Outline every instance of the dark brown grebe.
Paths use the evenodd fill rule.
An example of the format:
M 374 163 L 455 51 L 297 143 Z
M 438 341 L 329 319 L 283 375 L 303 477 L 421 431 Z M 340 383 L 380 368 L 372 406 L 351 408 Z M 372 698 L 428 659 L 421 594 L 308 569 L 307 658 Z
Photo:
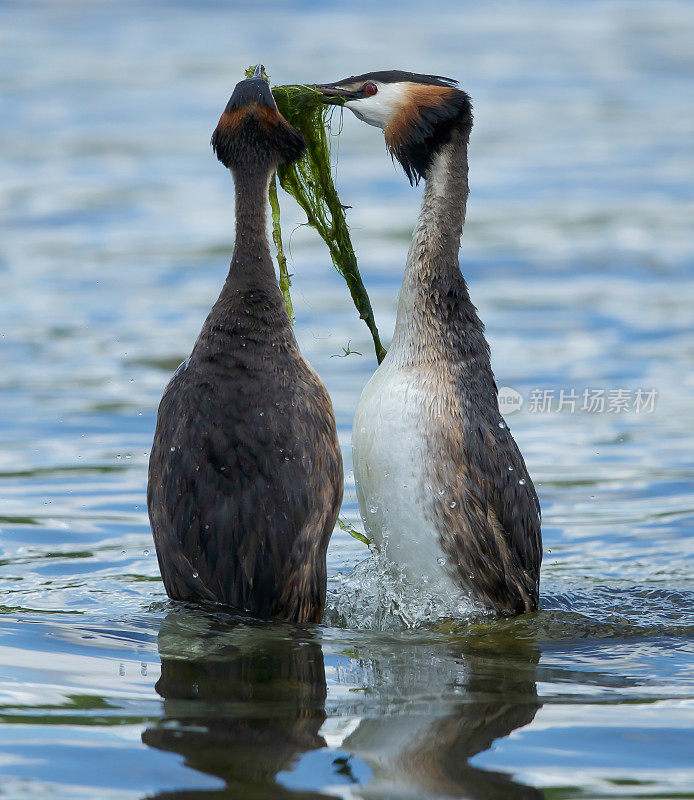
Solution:
M 268 85 L 257 75 L 236 86 L 211 140 L 218 159 L 231 170 L 236 186 L 236 239 L 229 273 L 220 295 L 205 322 L 191 354 L 166 387 L 160 406 L 149 468 L 148 508 L 160 568 L 167 594 L 174 599 L 216 601 L 263 616 L 299 622 L 318 622 L 324 606 L 326 589 L 326 551 L 342 499 L 343 473 L 332 405 L 323 384 L 299 351 L 276 279 L 265 229 L 268 183 L 278 164 L 298 159 L 305 147 L 302 138 L 279 114 Z
M 338 94 L 361 120 L 384 129 L 388 150 L 398 159 L 412 183 L 427 179 L 422 208 L 412 240 L 400 295 L 394 337 L 387 356 L 364 389 L 355 416 L 353 436 L 354 468 L 360 507 L 366 529 L 390 559 L 400 565 L 411 580 L 453 596 L 464 591 L 488 607 L 504 614 L 516 614 L 537 609 L 541 557 L 540 506 L 522 456 L 499 411 L 495 383 L 483 325 L 472 302 L 457 260 L 468 195 L 468 141 L 473 122 L 469 95 L 454 87 L 455 81 L 437 76 L 391 71 L 369 73 L 318 87 L 328 98 Z

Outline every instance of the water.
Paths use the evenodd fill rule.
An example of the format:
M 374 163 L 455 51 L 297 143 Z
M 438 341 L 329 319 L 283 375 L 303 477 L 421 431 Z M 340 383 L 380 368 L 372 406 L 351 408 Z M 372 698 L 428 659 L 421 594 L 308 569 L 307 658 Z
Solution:
M 403 798 L 693 797 L 694 587 L 692 580 L 694 339 L 692 335 L 694 123 L 694 8 L 687 2 L 440 4 L 428 10 L 409 4 L 175 4 L 0 3 L 0 397 L 0 604 L 0 798 L 286 797 Z M 158 400 L 171 372 L 185 358 L 224 277 L 233 242 L 231 180 L 210 153 L 208 138 L 242 68 L 263 59 L 274 81 L 325 80 L 390 66 L 459 76 L 475 101 L 470 203 L 461 262 L 490 338 L 498 384 L 521 395 L 523 408 L 505 416 L 523 451 L 543 505 L 544 556 L 541 612 L 522 620 L 500 621 L 476 614 L 441 622 L 426 600 L 367 562 L 365 546 L 338 529 L 329 550 L 331 600 L 324 625 L 302 630 L 167 603 L 159 578 L 145 511 L 146 466 Z M 343 517 L 359 528 L 349 449 L 351 420 L 358 395 L 374 366 L 368 335 L 320 246 L 289 199 L 282 198 L 300 343 L 334 397 L 347 476 Z M 393 329 L 396 294 L 420 195 L 388 161 L 379 132 L 345 115 L 336 176 L 384 340 Z M 581 411 L 585 391 L 605 390 L 605 410 Z M 634 410 L 638 390 L 657 392 L 654 410 Z M 347 347 L 365 354 L 333 358 Z

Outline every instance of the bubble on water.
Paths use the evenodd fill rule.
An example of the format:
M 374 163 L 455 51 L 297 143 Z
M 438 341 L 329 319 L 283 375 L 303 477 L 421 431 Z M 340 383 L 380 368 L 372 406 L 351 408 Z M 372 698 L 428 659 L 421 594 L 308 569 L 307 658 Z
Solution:
M 526 484 L 526 480 L 524 479 L 520 479 L 518 484 L 522 486 Z

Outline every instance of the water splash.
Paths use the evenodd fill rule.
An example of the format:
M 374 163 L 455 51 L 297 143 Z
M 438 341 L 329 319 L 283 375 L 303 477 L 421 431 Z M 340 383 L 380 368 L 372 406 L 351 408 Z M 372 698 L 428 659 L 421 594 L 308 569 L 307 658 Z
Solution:
M 375 550 L 370 557 L 360 563 L 347 575 L 337 574 L 328 590 L 325 618 L 327 624 L 361 630 L 396 631 L 428 627 L 445 620 L 466 618 L 483 613 L 467 595 L 449 593 L 441 589 L 433 590 L 426 580 L 415 584 L 395 565 L 387 561 L 381 552 Z

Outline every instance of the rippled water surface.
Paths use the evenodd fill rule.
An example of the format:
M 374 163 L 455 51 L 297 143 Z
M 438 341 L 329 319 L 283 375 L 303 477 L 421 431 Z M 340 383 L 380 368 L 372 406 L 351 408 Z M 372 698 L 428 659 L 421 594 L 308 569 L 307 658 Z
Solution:
M 694 7 L 688 2 L 482 3 L 345 3 L 81 3 L 0 3 L 0 544 L 0 798 L 103 798 L 186 797 L 503 798 L 694 797 L 694 585 L 692 581 L 694 339 L 693 335 Z M 209 136 L 243 67 L 262 60 L 277 83 L 324 80 L 389 66 L 458 76 L 475 101 L 476 122 L 471 145 L 471 199 L 460 262 L 489 335 L 498 382 L 521 395 L 524 407 L 508 417 L 543 503 L 545 548 L 541 612 L 512 622 L 479 616 L 435 622 L 422 596 L 402 597 L 396 580 L 379 572 L 362 544 L 338 529 L 329 550 L 330 600 L 324 625 L 302 630 L 167 602 L 157 571 L 145 510 L 146 467 L 158 401 L 172 370 L 185 358 L 225 276 L 233 242 L 233 183 L 208 149 Z M 367 335 L 323 249 L 286 196 L 282 205 L 300 343 L 333 394 L 346 468 L 345 519 L 359 528 L 350 456 L 350 421 L 360 392 L 375 365 Z M 384 340 L 392 333 L 397 291 L 420 196 L 389 161 L 379 132 L 345 116 L 342 136 L 335 140 L 336 177 Z M 603 391 L 604 409 L 583 410 L 586 393 Z M 349 344 L 363 356 L 336 357 Z

